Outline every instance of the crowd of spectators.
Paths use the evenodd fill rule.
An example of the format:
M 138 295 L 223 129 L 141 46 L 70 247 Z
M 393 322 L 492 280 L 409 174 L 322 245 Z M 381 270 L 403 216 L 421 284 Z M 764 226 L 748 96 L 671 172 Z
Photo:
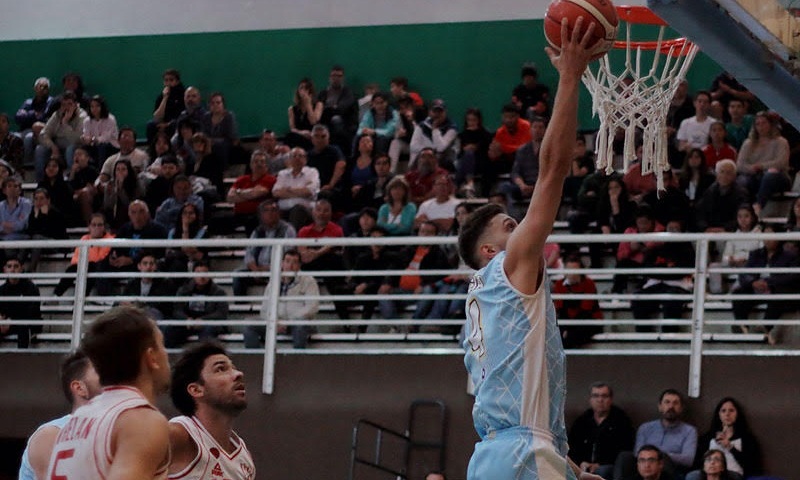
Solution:
M 391 78 L 389 93 L 370 84 L 361 98 L 347 85 L 344 67 L 331 67 L 328 85 L 318 90 L 309 78 L 300 79 L 287 113 L 287 124 L 265 129 L 251 152 L 241 145 L 236 118 L 220 91 L 204 96 L 197 87 L 184 85 L 179 71 L 167 69 L 145 132 L 147 148 L 137 147 L 137 131 L 118 122 L 102 95 L 88 95 L 80 74 L 65 74 L 60 93 L 52 97 L 48 78 L 35 79 L 33 96 L 23 102 L 11 125 L 10 115 L 0 115 L 1 240 L 65 238 L 67 227 L 90 225 L 86 238 L 196 239 L 234 234 L 241 226 L 250 238 L 312 238 L 458 234 L 457 212 L 467 213 L 480 197 L 505 205 L 512 216 L 523 212 L 537 182 L 540 144 L 548 125 L 550 93 L 533 65 L 525 65 L 507 103 L 496 111 L 501 125 L 494 133 L 485 128 L 483 111 L 467 109 L 462 126 L 449 114 L 446 99 L 438 98 L 426 102 L 404 77 Z M 563 132 L 576 137 L 573 165 L 564 187 L 563 207 L 572 233 L 601 233 L 759 231 L 762 211 L 772 196 L 789 188 L 796 168 L 797 132 L 772 112 L 758 111 L 758 100 L 725 73 L 713 81 L 711 91 L 699 90 L 691 95 L 688 83 L 682 84 L 671 105 L 668 120 L 671 171 L 663 173 L 666 191 L 657 192 L 654 175 L 641 175 L 641 145 L 628 172 L 595 171 L 593 155 L 580 132 Z M 320 280 L 330 293 L 463 293 L 464 278 L 418 275 L 418 270 L 458 268 L 459 257 L 445 248 L 421 245 L 408 251 L 299 247 L 301 269 L 307 271 L 360 269 L 378 262 L 388 269 L 407 269 L 410 274 L 376 281 L 352 277 L 345 283 L 323 275 Z M 689 244 L 624 242 L 590 246 L 591 265 L 600 267 L 610 256 L 618 267 L 692 267 L 695 255 Z M 719 265 L 797 266 L 797 246 L 730 242 L 716 246 L 712 261 Z M 613 293 L 685 293 L 691 291 L 691 279 L 666 275 L 615 275 Z M 789 292 L 797 275 L 783 274 L 751 279 L 743 274 L 734 285 L 712 275 L 712 292 Z M 152 252 L 160 272 L 193 272 L 210 260 L 203 249 L 184 247 Z M 94 251 L 89 263 L 91 272 L 135 272 L 141 261 L 141 248 Z M 246 273 L 267 271 L 271 260 L 269 248 L 249 248 L 232 286 L 234 297 L 248 295 L 248 288 L 265 282 Z M 632 301 L 635 317 L 681 317 L 683 301 Z M 413 317 L 420 320 L 456 317 L 464 310 L 447 302 L 417 301 Z M 602 319 L 598 302 L 564 302 L 557 305 L 564 319 Z M 558 292 L 596 292 L 593 282 L 584 275 L 567 275 L 554 284 Z M 589 342 L 597 327 L 563 327 L 563 340 L 572 347 Z M 398 316 L 399 301 L 364 302 L 364 319 L 377 308 L 385 319 Z M 21 191 L 21 173 L 31 166 L 38 184 L 32 200 Z M 87 282 L 101 295 L 120 293 L 122 286 L 113 281 Z M 768 302 L 767 316 L 796 308 L 792 301 Z M 246 170 L 228 186 L 223 178 L 234 163 L 246 163 Z M 745 320 L 755 303 L 734 301 L 735 318 Z M 562 266 L 560 247 L 548 244 L 551 268 Z M 338 301 L 335 308 L 339 318 L 349 318 L 352 302 Z M 42 251 L 34 251 L 27 260 L 29 272 L 38 269 Z M 180 286 L 188 293 L 216 286 L 211 282 Z M 73 282 L 67 277 L 56 286 L 55 295 L 63 295 Z M 798 229 L 797 214 L 793 210 L 787 228 Z M 568 265 L 583 267 L 580 258 L 569 255 Z M 221 200 L 233 205 L 229 211 L 220 206 Z M 68 271 L 77 267 L 75 256 Z M 771 225 L 774 232 L 787 227 Z M 181 317 L 197 319 L 183 311 Z

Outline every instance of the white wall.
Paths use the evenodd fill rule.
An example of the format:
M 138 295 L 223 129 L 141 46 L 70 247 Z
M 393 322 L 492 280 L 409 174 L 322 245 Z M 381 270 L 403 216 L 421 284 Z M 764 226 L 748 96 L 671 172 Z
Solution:
M 0 41 L 66 38 L 105 37 L 139 35 L 329 27 L 532 19 L 543 18 L 549 0 L 6 0 L 0 20 Z M 647 0 L 629 0 L 627 4 L 643 5 Z

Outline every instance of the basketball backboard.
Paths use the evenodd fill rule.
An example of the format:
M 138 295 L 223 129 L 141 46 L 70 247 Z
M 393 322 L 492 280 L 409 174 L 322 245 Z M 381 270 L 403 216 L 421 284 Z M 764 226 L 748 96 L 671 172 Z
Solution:
M 701 50 L 731 74 L 764 102 L 768 108 L 775 110 L 796 127 L 800 129 L 800 96 L 796 94 L 800 89 L 800 64 L 797 60 L 797 54 L 800 49 L 800 18 L 795 17 L 794 0 L 647 0 L 648 7 L 666 21 L 672 28 L 698 45 Z

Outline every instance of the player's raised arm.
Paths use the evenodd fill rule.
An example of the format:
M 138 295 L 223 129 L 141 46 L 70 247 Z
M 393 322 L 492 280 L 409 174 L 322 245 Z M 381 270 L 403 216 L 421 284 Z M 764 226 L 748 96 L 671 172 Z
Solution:
M 561 52 L 548 47 L 546 51 L 553 65 L 560 74 L 551 120 L 543 139 L 539 155 L 540 168 L 539 175 L 526 215 L 509 238 L 504 268 L 512 285 L 524 293 L 534 293 L 541 281 L 542 251 L 547 237 L 550 233 L 560 205 L 564 179 L 568 175 L 572 160 L 575 133 L 577 129 L 577 109 L 581 76 L 592 56 L 594 21 L 585 28 L 586 23 L 582 17 L 577 20 L 574 30 L 570 33 L 565 18 L 561 26 Z
M 170 455 L 169 432 L 167 420 L 161 413 L 156 410 L 148 408 L 138 408 L 123 412 L 117 420 L 114 429 L 112 441 L 114 458 L 108 480 L 138 480 L 156 478 L 159 473 L 165 472 L 168 466 Z

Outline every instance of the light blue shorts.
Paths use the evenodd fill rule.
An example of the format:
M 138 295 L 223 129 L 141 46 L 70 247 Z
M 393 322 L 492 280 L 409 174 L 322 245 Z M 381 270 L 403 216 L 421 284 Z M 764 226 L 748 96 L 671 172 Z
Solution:
M 525 427 L 515 427 L 489 433 L 486 438 L 477 444 L 468 466 L 467 480 L 576 480 L 574 473 L 568 465 L 566 458 L 557 453 L 550 440 L 535 439 L 532 431 Z

